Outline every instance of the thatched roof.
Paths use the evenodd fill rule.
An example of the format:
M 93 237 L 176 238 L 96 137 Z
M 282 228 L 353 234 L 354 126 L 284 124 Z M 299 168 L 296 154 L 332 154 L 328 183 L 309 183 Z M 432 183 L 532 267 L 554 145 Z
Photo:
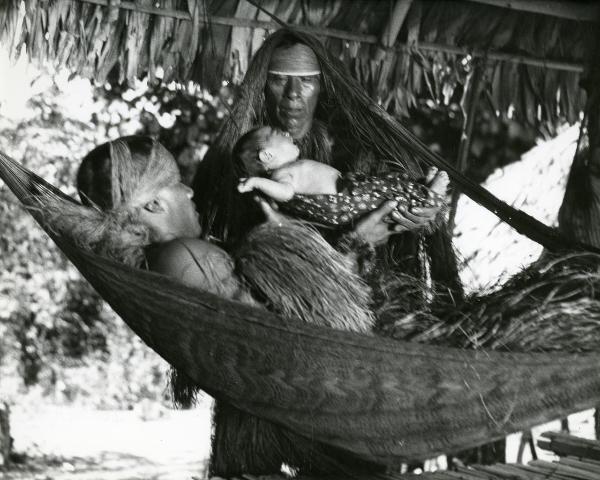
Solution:
M 500 0 L 440 1 L 416 0 L 237 0 L 27 0 L 3 0 L 0 4 L 0 40 L 14 50 L 24 41 L 31 56 L 39 60 L 51 59 L 101 83 L 117 67 L 121 79 L 155 74 L 158 66 L 164 67 L 166 80 L 195 80 L 212 89 L 224 79 L 238 82 L 245 72 L 249 59 L 262 42 L 266 32 L 280 26 L 267 12 L 272 12 L 281 21 L 321 36 L 331 51 L 342 58 L 371 94 L 392 110 L 405 113 L 417 95 L 429 93 L 438 99 L 447 98 L 467 79 L 463 68 L 445 68 L 459 65 L 466 55 L 485 60 L 487 96 L 494 110 L 513 113 L 533 123 L 564 116 L 573 122 L 582 108 L 583 97 L 578 82 L 588 49 L 594 44 L 594 30 L 600 9 L 590 1 L 504 2 Z M 461 64 L 471 69 L 471 61 Z

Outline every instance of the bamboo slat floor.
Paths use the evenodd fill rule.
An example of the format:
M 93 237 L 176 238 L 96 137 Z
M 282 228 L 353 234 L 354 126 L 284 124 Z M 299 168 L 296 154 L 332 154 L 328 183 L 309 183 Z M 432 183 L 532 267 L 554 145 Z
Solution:
M 538 447 L 555 453 L 559 457 L 556 461 L 533 460 L 527 464 L 498 464 L 486 466 L 479 466 L 461 467 L 454 471 L 442 471 L 422 474 L 386 475 L 352 476 L 318 477 L 322 480 L 339 480 L 351 478 L 357 480 L 600 480 L 600 441 L 582 439 L 565 433 L 546 432 L 538 442 Z M 276 475 L 270 476 L 263 476 L 244 475 L 229 480 L 284 480 L 290 477 Z M 297 480 L 317 480 L 317 477 L 297 476 Z M 221 480 L 214 476 L 212 480 Z

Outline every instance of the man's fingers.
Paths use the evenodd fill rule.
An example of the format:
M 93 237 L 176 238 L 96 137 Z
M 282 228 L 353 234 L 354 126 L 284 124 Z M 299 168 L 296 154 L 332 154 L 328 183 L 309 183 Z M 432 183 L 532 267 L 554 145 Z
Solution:
M 394 225 L 390 225 L 390 229 L 394 230 L 395 226 L 397 225 L 401 226 L 403 230 L 409 229 L 408 230 L 416 228 L 420 225 L 420 222 L 416 222 L 413 220 L 403 216 L 399 215 L 393 215 Z
M 440 210 L 436 207 L 416 207 L 407 212 L 412 218 L 431 219 L 435 217 Z
M 389 233 L 399 233 L 404 232 L 411 229 L 406 227 L 406 226 L 400 224 L 396 224 L 392 229 L 393 230 Z
M 254 199 L 259 205 L 263 213 L 268 220 L 273 220 L 276 215 L 278 215 L 277 213 L 269 203 L 263 198 L 259 196 L 255 196 Z
M 368 216 L 366 220 L 375 224 L 382 222 L 390 213 L 394 212 L 397 206 L 397 202 L 392 200 L 393 201 L 387 201 L 381 206 L 370 214 Z
M 414 229 L 419 228 L 431 222 L 436 216 L 438 212 L 438 209 L 421 207 L 422 208 L 415 208 L 410 211 L 405 211 L 401 212 L 395 211 L 390 214 L 389 218 L 396 224 L 400 225 L 406 229 Z
M 279 224 L 281 224 L 289 219 L 286 216 L 278 211 L 277 203 L 268 201 L 262 197 L 258 195 L 253 198 L 259 205 L 268 222 L 273 222 Z

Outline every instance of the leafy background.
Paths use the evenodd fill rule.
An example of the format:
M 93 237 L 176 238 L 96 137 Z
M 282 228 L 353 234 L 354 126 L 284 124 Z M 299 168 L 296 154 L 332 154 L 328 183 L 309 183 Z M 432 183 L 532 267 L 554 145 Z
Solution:
M 169 404 L 165 375 L 168 366 L 140 342 L 104 303 L 23 209 L 3 184 L 0 194 L 0 395 L 11 402 L 22 401 L 24 397 L 46 397 L 57 403 L 76 402 L 103 408 L 130 408 L 142 399 L 150 399 Z M 111 138 L 140 132 L 162 137 L 177 156 L 185 177 L 190 181 L 193 170 L 224 115 L 222 99 L 190 87 L 158 84 L 151 87 L 141 81 L 132 88 L 107 85 L 97 88 L 81 78 L 70 79 L 67 72 L 38 72 L 29 79 L 34 92 L 24 108 L 11 117 L 0 115 L 0 149 L 69 194 L 75 195 L 74 180 L 80 159 L 95 146 Z

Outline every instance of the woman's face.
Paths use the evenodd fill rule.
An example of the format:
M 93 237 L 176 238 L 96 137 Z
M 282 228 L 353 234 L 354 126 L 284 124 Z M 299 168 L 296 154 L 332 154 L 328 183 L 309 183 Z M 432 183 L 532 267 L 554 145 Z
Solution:
M 278 126 L 289 133 L 293 139 L 299 139 L 305 136 L 311 128 L 314 114 L 317 104 L 320 91 L 320 75 L 312 75 L 302 76 L 273 74 L 269 72 L 265 89 L 265 97 L 267 110 L 271 119 L 277 122 Z
M 154 243 L 163 243 L 178 238 L 195 238 L 200 235 L 201 229 L 194 203 L 192 202 L 193 190 L 182 183 L 176 183 L 165 187 L 158 191 L 154 199 L 143 206 L 140 217 L 141 221 L 149 227 L 151 232 L 150 240 Z

